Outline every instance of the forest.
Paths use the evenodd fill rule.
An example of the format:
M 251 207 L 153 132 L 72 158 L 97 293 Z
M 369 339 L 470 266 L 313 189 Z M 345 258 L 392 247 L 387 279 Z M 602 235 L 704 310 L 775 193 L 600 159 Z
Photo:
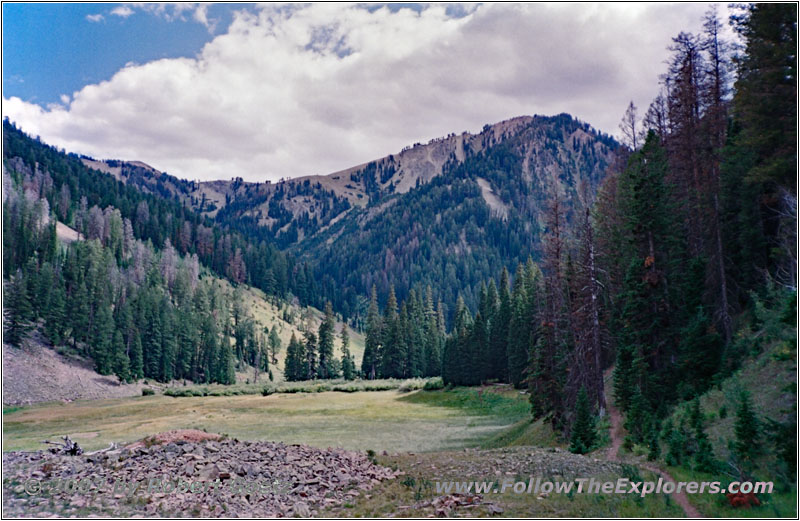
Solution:
M 528 392 L 532 418 L 545 420 L 579 452 L 589 452 L 597 440 L 596 419 L 605 413 L 609 390 L 624 414 L 628 447 L 645 447 L 649 456 L 712 471 L 722 468 L 711 449 L 698 399 L 772 344 L 792 343 L 797 307 L 796 4 L 752 4 L 729 20 L 741 41 L 739 48 L 723 38 L 725 21 L 710 9 L 699 34 L 681 33 L 673 38 L 660 92 L 642 115 L 632 102 L 621 120 L 622 145 L 565 114 L 537 122 L 516 138 L 446 166 L 443 174 L 405 194 L 385 194 L 383 212 L 373 213 L 375 205 L 357 210 L 298 251 L 250 223 L 216 222 L 172 199 L 149 194 L 85 167 L 79 159 L 29 137 L 8 120 L 3 123 L 4 156 L 3 249 L 6 342 L 16 347 L 38 332 L 54 345 L 67 344 L 93 360 L 98 372 L 130 381 L 142 378 L 234 384 L 237 363 L 270 372 L 270 332 L 257 330 L 241 303 L 240 286 L 250 283 L 274 299 L 292 299 L 326 309 L 319 329 L 291 339 L 282 371 L 287 380 L 441 377 L 450 387 L 502 382 Z M 745 475 L 758 457 L 755 446 L 768 439 L 770 458 L 794 475 L 796 408 L 779 418 L 757 419 L 749 395 L 740 393 L 735 438 L 731 446 L 736 468 Z M 348 351 L 347 326 L 340 333 L 343 357 L 333 356 L 336 314 L 367 335 L 363 360 L 354 360 Z M 484 199 L 477 179 L 487 180 L 507 207 L 505 218 L 493 212 Z M 331 192 L 320 213 L 326 220 L 350 207 Z M 74 228 L 83 240 L 59 246 L 56 221 Z M 520 176 L 530 143 L 537 145 L 535 177 Z M 269 210 L 283 227 L 291 219 L 277 202 Z M 293 229 L 318 229 L 318 220 L 299 220 Z M 228 279 L 234 290 L 218 288 L 210 274 Z M 676 425 L 672 413 L 685 409 L 686 421 Z M 565 139 L 579 131 L 590 137 L 586 142 Z M 559 172 L 555 181 L 542 174 L 546 166 Z M 383 176 L 372 166 L 357 176 Z M 311 192 L 312 186 L 294 186 L 292 194 Z M 238 209 L 233 203 L 222 215 L 225 221 Z M 611 391 L 603 376 L 612 367 Z

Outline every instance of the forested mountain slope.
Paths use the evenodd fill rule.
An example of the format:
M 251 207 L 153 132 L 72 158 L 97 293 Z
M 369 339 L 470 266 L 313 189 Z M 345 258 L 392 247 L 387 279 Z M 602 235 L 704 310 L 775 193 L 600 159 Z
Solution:
M 255 241 L 266 240 L 312 263 L 320 301 L 328 298 L 344 316 L 365 316 L 366 297 L 372 285 L 376 285 L 380 301 L 385 301 L 393 284 L 400 299 L 414 286 L 432 285 L 437 298 L 452 307 L 460 293 L 469 307 L 475 309 L 479 281 L 530 256 L 539 257 L 537 246 L 547 203 L 557 196 L 569 211 L 595 192 L 618 144 L 565 113 L 556 117 L 524 116 L 486 126 L 479 134 L 456 134 L 407 147 L 397 154 L 325 176 L 312 176 L 271 183 L 247 183 L 240 179 L 199 183 L 177 179 L 138 162 L 82 160 L 85 165 L 105 172 L 142 191 L 180 202 Z

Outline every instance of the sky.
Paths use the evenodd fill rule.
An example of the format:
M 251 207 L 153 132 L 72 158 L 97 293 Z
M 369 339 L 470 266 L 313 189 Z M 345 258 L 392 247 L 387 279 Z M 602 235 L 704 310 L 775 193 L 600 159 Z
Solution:
M 618 124 L 630 100 L 644 113 L 659 89 L 659 75 L 665 72 L 671 38 L 681 31 L 699 32 L 708 4 L 622 3 L 426 4 L 3 4 L 2 114 L 30 134 L 65 150 L 99 158 L 143 161 L 160 170 L 190 180 L 243 178 L 252 182 L 329 173 L 395 153 L 407 145 L 462 131 L 477 132 L 485 125 L 522 115 L 568 113 L 604 132 L 618 136 Z

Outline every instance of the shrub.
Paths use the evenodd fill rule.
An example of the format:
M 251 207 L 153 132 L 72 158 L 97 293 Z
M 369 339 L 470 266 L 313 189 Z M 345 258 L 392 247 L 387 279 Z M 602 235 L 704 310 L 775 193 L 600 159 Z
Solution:
M 154 395 L 155 393 L 155 391 L 151 388 L 146 387 L 142 389 L 142 396 L 147 396 Z
M 428 391 L 440 390 L 444 389 L 444 383 L 442 377 L 434 377 L 425 382 L 424 387 L 423 385 L 423 390 Z

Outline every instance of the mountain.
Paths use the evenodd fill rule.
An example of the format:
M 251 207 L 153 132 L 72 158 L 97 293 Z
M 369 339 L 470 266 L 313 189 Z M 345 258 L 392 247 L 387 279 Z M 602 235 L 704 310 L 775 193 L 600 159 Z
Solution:
M 538 258 L 538 238 L 544 226 L 544 215 L 548 202 L 557 192 L 569 214 L 586 195 L 592 197 L 618 145 L 614 140 L 566 114 L 554 116 L 521 116 L 484 127 L 480 133 L 454 134 L 403 148 L 399 153 L 333 173 L 262 183 L 245 182 L 241 178 L 207 182 L 181 180 L 142 163 L 82 158 L 85 165 L 107 173 L 146 192 L 179 201 L 221 224 L 259 240 L 267 240 L 311 262 L 324 297 L 346 316 L 365 312 L 365 297 L 374 283 L 383 301 L 393 284 L 400 299 L 415 285 L 431 285 L 436 296 L 451 306 L 459 293 L 474 310 L 479 283 L 530 256 Z

